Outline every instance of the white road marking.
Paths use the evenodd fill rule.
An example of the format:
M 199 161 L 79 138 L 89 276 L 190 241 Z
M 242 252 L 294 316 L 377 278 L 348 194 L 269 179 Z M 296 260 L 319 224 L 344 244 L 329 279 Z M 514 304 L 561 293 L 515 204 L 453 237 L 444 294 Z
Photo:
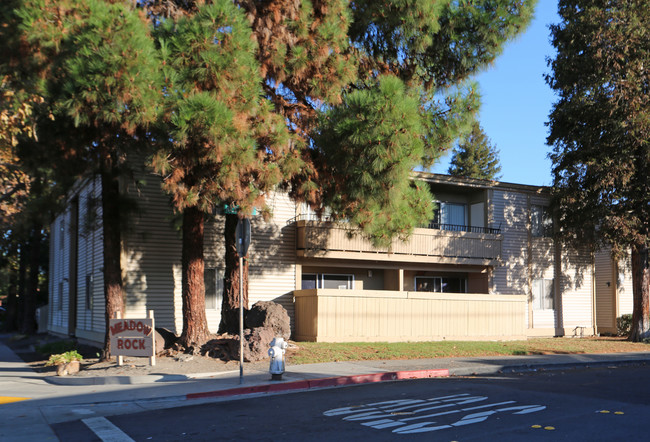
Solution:
M 502 412 L 510 412 L 521 415 L 544 410 L 547 406 L 539 405 L 521 405 L 515 406 L 516 401 L 504 401 L 466 407 L 461 406 L 489 400 L 487 396 L 474 396 L 464 393 L 454 395 L 432 398 L 427 400 L 415 399 L 401 399 L 389 401 L 385 401 L 328 410 L 322 413 L 326 416 L 338 416 L 345 421 L 356 421 L 365 426 L 377 429 L 386 429 L 398 434 L 408 434 L 430 432 L 484 422 L 492 415 Z M 454 422 L 447 418 L 460 413 L 466 414 Z M 448 422 L 439 422 L 428 420 L 432 418 L 441 418 Z M 436 411 L 433 413 L 421 414 L 428 411 Z M 412 421 L 422 421 L 417 424 Z
M 86 425 L 104 442 L 135 442 L 129 436 L 112 423 L 103 417 L 94 417 L 81 420 Z

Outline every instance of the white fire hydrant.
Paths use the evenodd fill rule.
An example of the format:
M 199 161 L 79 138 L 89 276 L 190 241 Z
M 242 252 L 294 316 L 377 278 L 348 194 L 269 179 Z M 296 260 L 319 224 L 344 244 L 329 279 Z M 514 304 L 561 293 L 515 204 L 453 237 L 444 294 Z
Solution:
M 270 357 L 270 366 L 269 370 L 272 376 L 271 377 L 272 380 L 282 380 L 282 375 L 285 369 L 285 351 L 288 346 L 288 343 L 284 341 L 284 339 L 280 337 L 275 337 L 270 343 L 271 348 L 267 351 Z

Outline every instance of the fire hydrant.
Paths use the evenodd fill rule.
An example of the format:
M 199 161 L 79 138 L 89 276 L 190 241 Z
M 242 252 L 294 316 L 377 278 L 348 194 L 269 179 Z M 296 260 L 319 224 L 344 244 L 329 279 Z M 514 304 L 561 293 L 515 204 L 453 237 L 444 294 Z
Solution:
M 275 337 L 270 343 L 271 348 L 267 351 L 270 357 L 270 365 L 269 372 L 270 370 L 272 380 L 282 380 L 282 375 L 285 369 L 285 351 L 288 346 L 288 343 L 284 341 L 284 339 L 280 337 Z

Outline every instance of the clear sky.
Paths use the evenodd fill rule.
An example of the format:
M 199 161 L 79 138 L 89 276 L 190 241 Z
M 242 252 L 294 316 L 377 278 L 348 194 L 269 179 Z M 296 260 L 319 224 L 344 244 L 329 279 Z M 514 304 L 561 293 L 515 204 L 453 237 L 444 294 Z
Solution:
M 546 125 L 552 104 L 555 100 L 554 94 L 544 80 L 544 74 L 551 73 L 546 61 L 546 57 L 554 57 L 555 51 L 550 42 L 549 25 L 559 23 L 556 0 L 539 0 L 533 21 L 524 33 L 506 45 L 503 52 L 489 69 L 475 78 L 479 83 L 482 99 L 482 106 L 479 118 L 485 132 L 495 147 L 500 150 L 500 160 L 502 167 L 500 180 L 505 182 L 538 185 L 548 185 L 552 183 L 550 168 L 552 162 L 546 157 L 551 148 L 545 144 L 548 131 Z M 447 173 L 451 155 L 447 155 L 431 170 L 436 173 Z

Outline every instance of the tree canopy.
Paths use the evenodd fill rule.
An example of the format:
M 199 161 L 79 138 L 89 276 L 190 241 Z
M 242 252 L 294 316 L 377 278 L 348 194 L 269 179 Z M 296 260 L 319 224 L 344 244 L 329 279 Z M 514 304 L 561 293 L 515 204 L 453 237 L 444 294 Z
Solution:
M 410 171 L 419 166 L 428 167 L 468 129 L 480 101 L 468 77 L 491 64 L 506 42 L 529 24 L 535 0 L 416 1 L 262 0 L 148 0 L 130 3 L 111 0 L 11 0 L 20 38 L 15 47 L 24 55 L 18 63 L 46 103 L 36 130 L 47 130 L 64 163 L 79 161 L 85 170 L 102 174 L 107 318 L 121 308 L 117 176 L 139 145 L 155 146 L 154 167 L 163 177 L 163 187 L 172 195 L 174 207 L 184 215 L 183 290 L 195 304 L 183 313 L 188 323 L 204 321 L 193 314 L 202 308 L 202 216 L 222 203 L 237 205 L 242 217 L 263 206 L 266 193 L 279 186 L 319 211 L 327 207 L 357 226 L 377 244 L 388 244 L 394 236 L 404 237 L 431 215 L 431 196 L 424 186 L 412 182 Z M 233 218 L 226 216 L 226 250 L 234 246 Z M 234 277 L 226 276 L 224 303 L 232 297 Z M 204 337 L 205 333 L 185 332 L 187 345 Z M 231 264 L 225 273 L 235 275 Z
M 639 0 L 614 1 L 561 0 L 559 4 L 560 23 L 551 27 L 552 41 L 558 52 L 556 58 L 549 63 L 553 71 L 546 80 L 560 97 L 550 114 L 548 143 L 553 146 L 552 154 L 554 184 L 553 199 L 563 239 L 580 242 L 586 240 L 611 244 L 618 253 L 632 249 L 635 303 L 632 338 L 637 339 L 650 335 L 648 304 L 650 269 L 648 262 L 648 248 L 650 241 L 650 72 L 647 68 L 650 63 L 650 11 L 646 2 Z

